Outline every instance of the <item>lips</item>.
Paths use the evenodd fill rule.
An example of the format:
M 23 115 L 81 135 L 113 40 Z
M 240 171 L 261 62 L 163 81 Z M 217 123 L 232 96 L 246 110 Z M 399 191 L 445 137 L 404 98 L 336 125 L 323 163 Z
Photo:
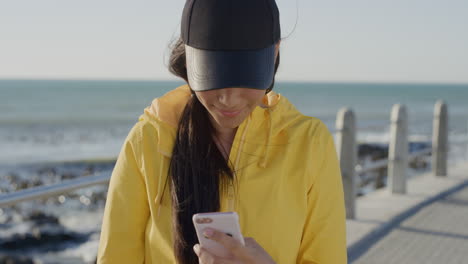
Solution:
M 219 109 L 219 112 L 224 115 L 229 117 L 233 117 L 238 115 L 242 110 L 223 110 Z

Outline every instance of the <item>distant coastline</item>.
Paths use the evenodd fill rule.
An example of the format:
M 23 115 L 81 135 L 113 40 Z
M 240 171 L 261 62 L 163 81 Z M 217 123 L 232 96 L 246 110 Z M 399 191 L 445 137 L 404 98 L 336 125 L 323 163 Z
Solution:
M 468 86 L 468 82 L 442 81 L 426 81 L 422 80 L 416 81 L 388 81 L 384 80 L 380 81 L 366 80 L 312 80 L 308 81 L 298 80 L 285 80 L 277 79 L 275 83 L 282 84 L 280 83 L 288 84 L 286 83 L 301 84 L 348 84 L 385 85 L 408 85 L 423 86 L 432 85 L 436 86 L 440 85 L 463 86 Z M 0 77 L 0 81 L 47 81 L 74 81 L 97 82 L 149 82 L 172 83 L 185 84 L 184 80 L 170 79 L 146 79 L 136 78 L 116 79 L 108 78 L 110 79 L 102 78 L 4 78 Z

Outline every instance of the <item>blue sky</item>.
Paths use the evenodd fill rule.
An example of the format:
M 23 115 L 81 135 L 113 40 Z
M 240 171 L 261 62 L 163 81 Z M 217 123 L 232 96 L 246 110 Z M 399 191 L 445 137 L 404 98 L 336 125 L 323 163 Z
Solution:
M 281 42 L 281 65 L 277 75 L 277 81 L 404 82 L 468 83 L 468 0 L 356 0 L 352 1 L 310 0 L 277 0 L 281 15 L 282 37 L 288 37 Z M 177 80 L 168 71 L 166 65 L 169 54 L 168 43 L 180 33 L 180 17 L 185 0 L 39 0 L 0 0 L 0 78 L 81 79 L 114 79 Z M 296 19 L 296 2 L 299 8 L 297 27 L 293 30 Z

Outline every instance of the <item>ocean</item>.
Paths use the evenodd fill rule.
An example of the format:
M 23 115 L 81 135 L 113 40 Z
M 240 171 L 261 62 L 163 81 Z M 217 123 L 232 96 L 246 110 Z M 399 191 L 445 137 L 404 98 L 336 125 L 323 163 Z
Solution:
M 115 158 L 127 134 L 145 107 L 149 105 L 153 99 L 182 84 L 176 81 L 114 81 L 50 80 L 0 80 L 0 164 L 87 159 Z M 430 140 L 432 133 L 432 121 L 434 105 L 439 98 L 448 103 L 449 115 L 450 141 L 456 146 L 468 136 L 468 85 L 432 84 L 382 84 L 360 83 L 298 83 L 277 81 L 275 90 L 290 100 L 302 113 L 319 118 L 326 123 L 330 130 L 334 131 L 336 115 L 339 109 L 346 106 L 352 108 L 356 114 L 358 130 L 358 140 L 362 142 L 388 142 L 389 121 L 392 105 L 398 103 L 405 104 L 409 115 L 409 125 L 410 139 Z M 453 160 L 466 155 L 467 149 L 457 148 L 450 153 Z
M 57 80 L 0 80 L 0 195 L 42 185 L 54 184 L 70 179 L 92 175 L 110 175 L 116 158 L 129 131 L 152 100 L 184 83 L 176 81 L 109 81 Z M 291 101 L 303 114 L 316 117 L 324 121 L 330 130 L 334 131 L 337 112 L 343 107 L 350 107 L 355 112 L 358 130 L 357 137 L 359 143 L 366 146 L 388 144 L 391 107 L 397 103 L 406 105 L 409 117 L 409 141 L 429 145 L 431 141 L 434 104 L 441 99 L 448 103 L 449 121 L 449 165 L 468 160 L 468 85 L 438 84 L 385 84 L 363 83 L 302 83 L 277 81 L 275 90 Z M 77 263 L 93 263 L 96 257 L 103 211 L 107 190 L 106 184 L 82 189 L 54 197 L 25 202 L 0 209 L 0 263 Z M 368 180 L 377 175 L 367 174 L 358 177 L 361 195 L 376 188 Z M 411 176 L 428 170 L 428 160 L 422 159 L 412 165 Z

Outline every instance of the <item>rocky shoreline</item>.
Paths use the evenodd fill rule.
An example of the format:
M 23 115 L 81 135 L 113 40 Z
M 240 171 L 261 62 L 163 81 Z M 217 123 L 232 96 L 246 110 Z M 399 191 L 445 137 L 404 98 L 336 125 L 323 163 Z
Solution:
M 50 263 L 41 261 L 41 257 L 55 254 L 78 247 L 89 240 L 99 234 L 100 222 L 99 218 L 83 227 L 79 225 L 79 215 L 101 215 L 107 192 L 107 186 L 94 186 L 54 197 L 26 202 L 0 209 L 0 263 Z M 0 166 L 0 194 L 14 192 L 38 186 L 58 183 L 62 181 L 104 173 L 110 174 L 115 164 L 115 160 L 106 160 L 104 161 L 85 161 L 39 164 L 29 164 L 6 166 Z M 82 261 L 78 263 L 94 263 Z

